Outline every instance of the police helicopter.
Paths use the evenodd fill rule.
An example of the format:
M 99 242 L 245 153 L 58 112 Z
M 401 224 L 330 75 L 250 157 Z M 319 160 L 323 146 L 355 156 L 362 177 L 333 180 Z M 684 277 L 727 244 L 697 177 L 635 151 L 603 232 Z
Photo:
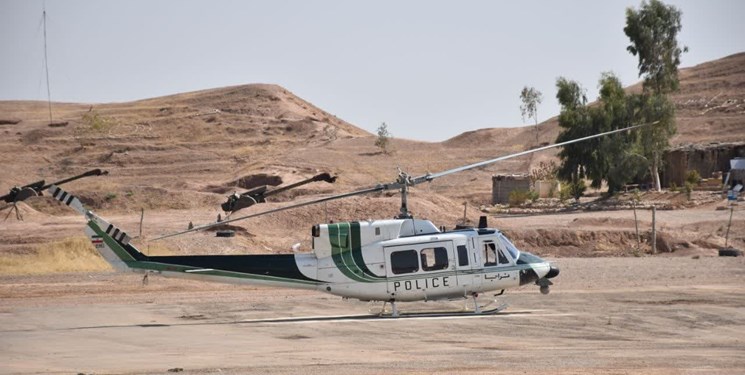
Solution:
M 53 185 L 49 190 L 52 196 L 85 216 L 87 222 L 86 233 L 97 250 L 116 270 L 229 283 L 262 285 L 320 291 L 345 298 L 383 302 L 383 315 L 387 303 L 391 304 L 390 317 L 403 316 L 396 302 L 473 299 L 473 308 L 469 313 L 486 314 L 499 312 L 505 305 L 489 310 L 482 309 L 477 300 L 478 294 L 489 293 L 503 294 L 506 290 L 535 283 L 543 294 L 549 293 L 550 280 L 559 275 L 559 268 L 528 252 L 520 250 L 498 229 L 488 227 L 484 216 L 477 228 L 442 231 L 430 221 L 413 218 L 406 207 L 409 188 L 441 177 L 516 157 L 637 128 L 645 125 L 637 125 L 516 153 L 436 173 L 429 173 L 416 177 L 400 171 L 395 181 L 341 194 L 333 195 L 204 225 L 156 238 L 161 239 L 300 207 L 369 193 L 398 190 L 401 196 L 400 213 L 393 219 L 330 223 L 314 225 L 311 230 L 312 250 L 306 253 L 245 255 L 148 256 L 139 251 L 131 242 L 131 237 L 119 228 L 83 207 L 79 199 Z

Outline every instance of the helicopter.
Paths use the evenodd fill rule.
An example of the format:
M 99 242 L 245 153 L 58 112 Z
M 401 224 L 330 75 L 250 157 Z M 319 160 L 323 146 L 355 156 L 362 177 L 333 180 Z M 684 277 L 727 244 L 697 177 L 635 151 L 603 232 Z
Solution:
M 487 314 L 500 312 L 506 305 L 489 310 L 483 310 L 476 299 L 480 294 L 493 293 L 498 296 L 508 290 L 532 284 L 536 284 L 544 295 L 550 292 L 551 280 L 559 275 L 559 268 L 533 254 L 519 249 L 497 228 L 489 228 L 485 217 L 480 218 L 479 227 L 444 231 L 428 220 L 414 218 L 408 211 L 407 196 L 411 187 L 448 175 L 536 152 L 638 128 L 649 124 L 641 124 L 503 156 L 443 171 L 414 177 L 400 170 L 395 181 L 355 191 L 333 195 L 204 225 L 152 239 L 157 240 L 223 225 L 230 222 L 252 218 L 301 207 L 359 195 L 398 189 L 401 196 L 400 212 L 392 219 L 317 224 L 311 227 L 312 251 L 292 254 L 153 256 L 144 255 L 131 242 L 131 237 L 122 230 L 84 207 L 80 200 L 56 186 L 50 187 L 49 191 L 53 197 L 85 216 L 87 223 L 85 232 L 98 252 L 117 270 L 199 280 L 314 290 L 350 299 L 384 302 L 381 314 L 387 317 L 405 316 L 398 310 L 397 302 L 473 299 L 473 309 L 462 313 Z M 390 314 L 385 315 L 387 302 L 391 305 Z

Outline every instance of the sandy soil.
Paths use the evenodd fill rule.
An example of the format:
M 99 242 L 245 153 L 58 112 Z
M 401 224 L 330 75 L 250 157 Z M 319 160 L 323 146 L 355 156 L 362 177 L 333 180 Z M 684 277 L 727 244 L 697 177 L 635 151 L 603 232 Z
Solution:
M 408 373 L 460 373 L 729 374 L 745 372 L 745 313 L 742 308 L 745 303 L 745 258 L 672 258 L 648 257 L 644 258 L 564 258 L 556 261 L 563 270 L 550 295 L 542 295 L 532 286 L 498 298 L 511 306 L 496 316 L 447 318 L 349 319 L 369 312 L 371 305 L 311 292 L 230 286 L 154 278 L 144 287 L 138 275 L 105 273 L 26 277 L 1 277 L 0 282 L 0 373 L 168 373 L 169 369 L 183 368 L 185 373 L 349 374 Z M 461 308 L 463 302 L 403 304 L 403 310 Z M 344 316 L 348 317 L 328 320 L 313 317 Z M 309 319 L 280 320 L 289 317 Z

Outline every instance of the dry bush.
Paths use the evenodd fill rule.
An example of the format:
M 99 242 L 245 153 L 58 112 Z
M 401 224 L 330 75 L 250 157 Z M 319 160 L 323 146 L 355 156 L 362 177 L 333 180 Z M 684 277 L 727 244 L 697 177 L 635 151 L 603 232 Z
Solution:
M 76 236 L 39 246 L 36 252 L 31 254 L 13 254 L 0 257 L 0 275 L 23 275 L 77 272 L 96 272 L 108 270 L 110 267 L 94 248 L 87 237 L 81 236 Z
M 83 115 L 81 119 L 82 123 L 86 125 L 88 129 L 94 132 L 104 133 L 110 130 L 116 123 L 116 122 L 113 118 L 101 115 L 95 110 L 91 110 Z

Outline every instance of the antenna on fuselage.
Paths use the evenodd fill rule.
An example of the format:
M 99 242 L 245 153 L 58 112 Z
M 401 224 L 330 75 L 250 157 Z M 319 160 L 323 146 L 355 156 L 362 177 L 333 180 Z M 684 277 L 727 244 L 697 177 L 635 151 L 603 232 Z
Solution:
M 487 218 L 487 216 L 480 216 L 479 221 L 478 228 L 480 229 L 484 229 L 488 227 Z

